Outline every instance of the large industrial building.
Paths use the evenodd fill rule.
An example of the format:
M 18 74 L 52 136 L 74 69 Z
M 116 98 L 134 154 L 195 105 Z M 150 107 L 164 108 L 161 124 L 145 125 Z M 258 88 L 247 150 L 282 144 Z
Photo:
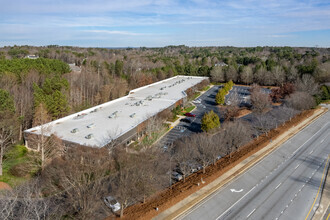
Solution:
M 53 134 L 62 140 L 67 146 L 74 145 L 78 145 L 94 147 L 104 147 L 115 139 L 119 143 L 128 143 L 133 139 L 137 138 L 139 132 L 139 126 L 148 119 L 167 109 L 172 109 L 179 104 L 183 104 L 186 100 L 187 95 L 185 91 L 201 83 L 202 81 L 207 80 L 207 77 L 184 76 L 177 76 L 161 81 L 130 91 L 128 95 L 123 97 L 82 111 L 62 118 L 40 126 L 29 129 L 24 131 L 25 142 L 29 148 L 33 145 L 28 143 L 33 141 L 33 137 L 42 135 L 49 136 Z

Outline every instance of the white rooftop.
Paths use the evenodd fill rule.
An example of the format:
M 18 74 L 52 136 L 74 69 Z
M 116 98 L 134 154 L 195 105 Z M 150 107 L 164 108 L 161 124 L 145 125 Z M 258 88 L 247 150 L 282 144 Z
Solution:
M 142 122 L 174 104 L 179 100 L 186 96 L 185 91 L 208 77 L 176 76 L 171 78 L 161 81 L 130 91 L 129 95 L 123 97 L 82 111 L 51 122 L 44 125 L 25 130 L 26 133 L 30 133 L 39 134 L 43 133 L 48 136 L 54 134 L 63 140 L 82 145 L 96 147 L 102 147 L 109 143 L 112 139 L 116 139 L 137 126 Z

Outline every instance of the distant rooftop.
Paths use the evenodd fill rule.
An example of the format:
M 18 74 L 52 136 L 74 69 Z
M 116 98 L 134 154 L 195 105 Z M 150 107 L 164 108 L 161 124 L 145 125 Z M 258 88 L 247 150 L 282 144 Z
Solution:
M 24 58 L 32 59 L 36 59 L 40 57 L 36 55 L 35 55 L 28 55 Z
M 81 72 L 81 69 L 78 65 L 77 67 L 75 63 L 72 64 L 69 64 L 70 69 L 73 71 L 77 72 Z
M 48 136 L 54 134 L 63 140 L 87 146 L 101 147 L 111 142 L 112 139 L 116 139 L 134 128 L 147 119 L 168 108 L 179 100 L 186 96 L 184 91 L 203 81 L 208 77 L 177 76 L 161 81 L 130 91 L 129 95 L 123 97 L 94 107 L 65 117 L 51 122 L 44 125 L 25 130 L 26 133 L 41 134 L 41 127 L 47 127 L 47 132 L 43 134 Z

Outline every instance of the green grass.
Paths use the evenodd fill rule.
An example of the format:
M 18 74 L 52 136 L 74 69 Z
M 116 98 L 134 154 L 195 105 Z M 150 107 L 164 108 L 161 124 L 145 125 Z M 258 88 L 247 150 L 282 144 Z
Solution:
M 5 154 L 3 164 L 3 174 L 4 175 L 0 176 L 0 181 L 8 183 L 10 186 L 14 186 L 24 182 L 31 177 L 29 176 L 34 172 L 27 172 L 27 173 L 26 177 L 21 177 L 15 176 L 10 173 L 10 169 L 20 164 L 26 164 L 31 163 L 30 159 L 31 154 L 33 154 L 33 152 L 28 152 L 28 151 L 25 146 L 20 145 L 16 145 L 12 147 L 12 149 Z
M 210 86 L 209 85 L 205 87 L 201 90 L 203 91 L 206 91 L 210 89 Z
M 170 119 L 168 119 L 168 121 L 173 122 L 175 122 L 178 118 L 178 116 L 176 116 Z
M 201 93 L 200 92 L 196 92 L 192 97 L 191 100 L 195 100 L 198 96 L 200 96 Z
M 183 108 L 185 109 L 178 114 L 182 115 L 186 114 L 184 113 L 191 112 L 194 108 L 195 110 L 195 106 L 190 106 L 185 108 Z
M 142 144 L 147 146 L 151 146 L 154 143 L 164 134 L 169 130 L 169 128 L 167 125 L 166 127 L 164 126 L 161 130 L 157 132 L 153 132 L 151 135 L 151 137 L 149 136 L 144 137 L 142 141 Z

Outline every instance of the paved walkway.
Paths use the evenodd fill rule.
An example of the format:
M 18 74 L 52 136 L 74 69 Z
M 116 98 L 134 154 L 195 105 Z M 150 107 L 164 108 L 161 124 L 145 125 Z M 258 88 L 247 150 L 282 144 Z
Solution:
M 248 169 L 290 138 L 300 131 L 302 129 L 322 115 L 328 110 L 326 108 L 322 108 L 315 111 L 313 115 L 302 121 L 298 126 L 294 126 L 284 133 L 282 134 L 265 147 L 254 154 L 247 158 L 224 174 L 211 183 L 197 191 L 175 205 L 159 214 L 159 215 L 153 218 L 154 220 L 167 219 L 174 219 L 182 214 L 212 194 L 224 185 L 234 179 L 238 175 L 242 173 Z

